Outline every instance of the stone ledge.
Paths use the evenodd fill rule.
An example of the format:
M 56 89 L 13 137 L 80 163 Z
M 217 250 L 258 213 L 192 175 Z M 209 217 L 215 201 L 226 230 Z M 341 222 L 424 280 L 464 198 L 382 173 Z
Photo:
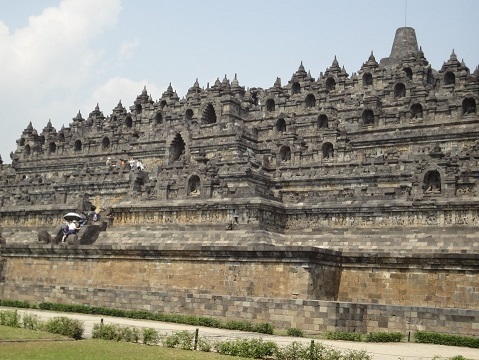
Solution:
M 392 268 L 396 269 L 415 268 L 434 271 L 470 271 L 474 273 L 479 271 L 479 253 L 432 253 L 380 252 L 376 253 L 354 252 L 344 252 L 308 246 L 283 246 L 261 245 L 234 246 L 230 245 L 222 246 L 194 244 L 171 245 L 167 247 L 150 245 L 148 246 L 134 245 L 67 245 L 63 244 L 55 245 L 31 244 L 8 244 L 0 246 L 0 255 L 4 257 L 38 257 L 99 258 L 136 258 L 145 260 L 149 259 L 168 258 L 176 259 L 181 258 L 200 258 L 206 260 L 220 260 L 237 261 L 241 259 L 249 261 L 275 261 L 282 262 L 287 261 L 355 268 Z

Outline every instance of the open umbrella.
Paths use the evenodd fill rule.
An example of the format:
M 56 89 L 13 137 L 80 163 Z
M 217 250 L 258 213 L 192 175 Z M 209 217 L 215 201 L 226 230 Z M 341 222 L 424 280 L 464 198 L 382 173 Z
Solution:
M 71 212 L 64 215 L 63 218 L 68 221 L 78 220 L 78 221 L 82 220 L 82 218 L 80 214 L 72 212 Z

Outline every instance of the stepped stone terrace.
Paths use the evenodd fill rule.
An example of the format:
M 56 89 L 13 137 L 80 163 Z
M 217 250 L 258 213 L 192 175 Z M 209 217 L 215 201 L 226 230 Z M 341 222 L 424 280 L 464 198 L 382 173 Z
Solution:
M 311 331 L 334 330 L 368 331 L 386 328 L 399 330 L 436 329 L 467 334 L 477 333 L 479 318 L 478 234 L 479 222 L 479 120 L 476 106 L 479 99 L 479 67 L 472 71 L 453 51 L 440 69 L 433 69 L 418 45 L 414 28 L 398 28 L 390 55 L 378 61 L 373 52 L 365 54 L 365 62 L 350 75 L 335 57 L 330 67 L 315 77 L 301 64 L 288 81 L 274 80 L 272 88 L 244 88 L 236 77 L 219 79 L 211 86 L 201 87 L 197 80 L 182 99 L 171 86 L 156 100 L 145 88 L 127 108 L 120 102 L 106 117 L 98 105 L 86 118 L 79 111 L 67 128 L 55 129 L 50 122 L 40 131 L 29 123 L 11 154 L 12 165 L 0 164 L 0 222 L 4 244 L 0 246 L 0 297 L 136 307 L 156 310 L 270 321 L 281 327 L 303 327 Z M 92 205 L 101 210 L 101 225 L 90 224 L 69 244 L 55 244 L 63 213 L 88 211 Z M 59 260 L 69 264 L 68 276 L 54 273 Z M 268 301 L 280 306 L 281 312 L 268 307 Z

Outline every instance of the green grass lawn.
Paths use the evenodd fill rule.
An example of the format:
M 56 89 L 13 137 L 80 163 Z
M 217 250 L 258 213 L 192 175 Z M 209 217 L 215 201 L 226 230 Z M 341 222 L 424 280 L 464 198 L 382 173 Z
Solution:
M 175 349 L 171 349 L 159 346 L 148 346 L 137 344 L 99 340 L 82 340 L 76 341 L 57 335 L 41 332 L 0 326 L 0 360 L 8 360 L 101 360 L 151 360 L 220 360 L 245 359 L 243 358 L 226 356 L 213 353 L 208 353 L 197 351 L 190 351 Z
M 72 340 L 68 338 L 61 335 L 40 331 L 36 331 L 19 328 L 14 328 L 0 325 L 0 341 L 9 340 L 22 340 L 29 339 L 27 340 L 50 339 L 65 339 Z

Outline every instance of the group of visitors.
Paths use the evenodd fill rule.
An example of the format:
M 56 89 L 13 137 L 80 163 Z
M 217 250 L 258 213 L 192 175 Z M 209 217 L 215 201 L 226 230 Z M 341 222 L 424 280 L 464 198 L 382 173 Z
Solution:
M 118 161 L 115 160 L 110 157 L 108 157 L 106 162 L 106 166 L 110 168 L 114 168 L 116 167 L 123 168 L 128 165 L 131 170 L 135 170 L 141 171 L 145 170 L 145 168 L 141 160 L 130 157 L 127 162 L 125 159 L 121 159 Z
M 94 222 L 99 222 L 99 214 L 96 210 L 96 206 L 92 206 L 91 210 L 84 214 L 70 213 L 66 215 L 76 215 L 78 216 L 69 217 L 65 216 L 66 220 L 62 227 L 62 231 L 63 235 L 62 238 L 62 242 L 66 242 L 69 235 L 76 235 L 80 231 L 81 227 L 87 224 L 89 218 Z
M 129 164 L 131 170 L 137 169 L 138 171 L 142 171 L 145 169 L 143 163 L 138 159 L 136 160 L 132 157 L 130 157 L 129 162 L 128 160 Z

